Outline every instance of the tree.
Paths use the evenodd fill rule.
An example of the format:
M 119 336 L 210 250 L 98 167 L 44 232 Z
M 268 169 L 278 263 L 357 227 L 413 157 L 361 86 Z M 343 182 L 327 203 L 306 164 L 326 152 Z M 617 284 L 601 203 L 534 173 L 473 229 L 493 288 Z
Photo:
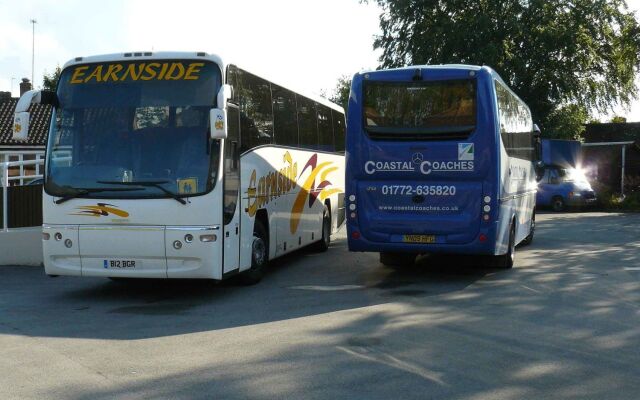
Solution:
M 612 123 L 626 123 L 627 121 L 625 117 L 615 115 L 615 116 L 612 117 L 610 121 Z
M 582 119 L 581 123 L 586 122 L 590 110 L 606 113 L 616 105 L 628 105 L 638 94 L 634 79 L 640 67 L 640 26 L 633 13 L 629 11 L 624 0 L 375 0 L 384 9 L 380 19 L 381 34 L 374 40 L 374 48 L 383 50 L 380 67 L 384 68 L 415 64 L 461 63 L 492 66 L 530 107 L 535 120 L 546 134 L 563 137 L 575 137 L 580 133 L 575 120 Z M 563 112 L 573 113 L 568 118 L 560 117 Z
M 580 140 L 586 128 L 585 125 L 589 120 L 589 115 L 586 109 L 576 104 L 571 104 L 562 106 L 552 111 L 547 118 L 548 125 L 554 127 L 543 132 L 544 136 L 550 138 Z
M 348 103 L 350 92 L 351 82 L 351 78 L 346 75 L 342 75 L 338 80 L 329 100 L 343 107 L 346 113 L 348 107 Z
M 61 71 L 59 64 L 51 74 L 47 74 L 45 70 L 45 72 L 43 78 L 43 89 L 45 90 L 54 91 L 57 89 L 57 85 L 60 77 Z

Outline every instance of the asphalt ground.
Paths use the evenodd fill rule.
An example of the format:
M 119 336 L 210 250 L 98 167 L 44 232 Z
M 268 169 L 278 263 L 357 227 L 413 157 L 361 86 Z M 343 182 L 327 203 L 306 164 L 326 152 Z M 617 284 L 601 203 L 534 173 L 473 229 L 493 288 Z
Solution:
M 422 257 L 415 267 L 397 271 L 380 265 L 377 254 L 347 252 L 344 231 L 336 235 L 328 253 L 301 251 L 275 262 L 261 283 L 247 288 L 234 282 L 172 281 L 152 280 L 121 282 L 90 278 L 46 277 L 40 267 L 0 267 L 0 399 L 194 399 L 270 399 L 293 398 L 316 399 L 639 399 L 640 391 L 640 214 L 571 213 L 538 215 L 537 233 L 532 245 L 518 250 L 513 270 L 487 269 L 475 257 Z

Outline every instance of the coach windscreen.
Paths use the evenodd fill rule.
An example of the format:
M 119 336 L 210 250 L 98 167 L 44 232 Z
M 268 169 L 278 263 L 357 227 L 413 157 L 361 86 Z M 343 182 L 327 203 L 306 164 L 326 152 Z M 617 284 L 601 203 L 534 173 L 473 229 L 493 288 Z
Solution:
M 216 64 L 202 60 L 160 60 L 146 59 L 73 65 L 63 70 L 57 92 L 60 104 L 56 111 L 48 146 L 48 175 L 44 190 L 51 195 L 66 197 L 91 193 L 91 197 L 118 198 L 154 198 L 184 196 L 202 194 L 212 189 L 219 159 L 219 143 L 209 139 L 209 110 L 216 105 L 216 95 L 221 84 L 220 69 Z

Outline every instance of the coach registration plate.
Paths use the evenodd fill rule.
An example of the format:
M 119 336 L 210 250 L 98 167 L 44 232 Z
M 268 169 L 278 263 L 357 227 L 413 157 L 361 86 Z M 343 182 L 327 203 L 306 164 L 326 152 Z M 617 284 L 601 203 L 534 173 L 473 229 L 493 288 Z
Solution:
M 103 265 L 105 269 L 111 268 L 114 269 L 133 269 L 141 267 L 141 261 L 117 259 L 113 260 L 105 260 L 103 261 Z
M 434 235 L 403 235 L 403 242 L 408 243 L 421 243 L 425 244 L 434 243 L 436 242 L 436 236 Z

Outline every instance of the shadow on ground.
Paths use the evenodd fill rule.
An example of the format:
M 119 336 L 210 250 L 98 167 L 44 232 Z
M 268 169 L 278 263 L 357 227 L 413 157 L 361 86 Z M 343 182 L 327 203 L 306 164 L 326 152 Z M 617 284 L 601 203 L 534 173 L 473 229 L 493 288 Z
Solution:
M 291 299 L 304 311 L 289 310 L 283 314 L 271 309 L 269 318 L 251 318 L 255 323 L 344 310 L 338 322 L 319 321 L 311 327 L 314 341 L 301 340 L 292 335 L 279 353 L 255 352 L 248 359 L 232 360 L 191 369 L 188 373 L 167 375 L 160 379 L 147 379 L 110 390 L 76 391 L 75 399 L 105 399 L 115 397 L 179 397 L 196 386 L 203 397 L 264 398 L 284 397 L 305 398 L 401 398 L 492 399 L 553 398 L 635 399 L 640 390 L 638 365 L 640 286 L 635 266 L 640 265 L 640 218 L 611 215 L 574 216 L 541 218 L 533 247 L 520 249 L 516 268 L 507 272 L 477 267 L 480 261 L 473 257 L 424 257 L 413 267 L 393 270 L 377 265 L 358 272 L 360 258 L 344 259 L 346 273 L 360 277 L 354 281 L 339 280 L 341 269 L 333 271 L 333 284 L 362 285 L 363 289 L 345 290 L 325 305 L 321 293 L 310 290 L 288 291 L 280 284 L 297 284 L 300 277 L 314 272 L 299 265 L 277 268 L 263 284 L 270 291 L 302 294 Z M 210 303 L 220 303 L 248 288 L 218 287 Z M 374 308 L 359 309 L 364 305 L 378 305 Z M 301 254 L 296 261 L 303 261 L 307 255 Z M 375 256 L 365 262 L 376 263 Z
M 236 279 L 221 282 L 185 280 L 138 280 L 112 281 L 100 278 L 45 277 L 41 268 L 0 267 L 6 289 L 0 295 L 0 332 L 19 333 L 30 336 L 117 339 L 140 339 L 230 328 L 302 317 L 396 301 L 401 301 L 459 291 L 485 276 L 487 270 L 474 266 L 470 259 L 459 257 L 450 258 L 440 257 L 419 261 L 415 267 L 395 271 L 378 264 L 377 255 L 347 252 L 344 240 L 338 240 L 327 253 L 315 253 L 309 250 L 302 250 L 275 261 L 261 283 L 254 286 L 241 286 Z
M 206 346 L 213 359 L 201 359 L 202 345 L 181 356 L 198 360 L 185 372 L 131 379 L 108 388 L 65 387 L 64 397 L 77 399 L 144 398 L 410 398 L 485 399 L 560 398 L 637 398 L 640 338 L 640 240 L 640 216 L 595 214 L 541 216 L 533 246 L 519 250 L 515 269 L 504 271 L 482 268 L 475 257 L 424 257 L 413 267 L 394 270 L 379 265 L 377 256 L 347 253 L 344 242 L 335 243 L 328 256 L 302 251 L 278 262 L 262 283 L 253 287 L 186 281 L 146 281 L 123 284 L 94 279 L 44 278 L 40 269 L 0 268 L 7 290 L 0 294 L 0 333 L 72 338 L 141 339 L 219 330 L 280 321 L 276 328 L 268 325 L 252 327 L 257 348 L 232 349 L 213 341 Z M 290 320 L 312 316 L 318 317 L 305 324 Z M 232 357 L 215 357 L 226 351 L 235 351 Z M 231 332 L 214 337 L 218 340 L 235 336 Z M 344 311 L 331 320 L 330 312 Z

